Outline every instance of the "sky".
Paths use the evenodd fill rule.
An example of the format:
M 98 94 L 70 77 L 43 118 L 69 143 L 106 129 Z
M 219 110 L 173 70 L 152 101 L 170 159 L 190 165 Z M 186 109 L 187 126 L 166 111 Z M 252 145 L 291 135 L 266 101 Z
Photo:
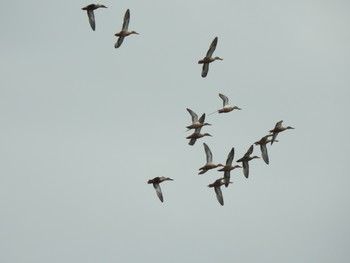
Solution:
M 99 1 L 109 8 L 95 11 L 96 31 L 91 31 L 86 12 L 80 9 L 91 2 L 79 1 L 2 1 L 3 11 L 0 20 L 1 39 L 0 124 L 0 261 L 8 263 L 115 262 L 349 262 L 350 222 L 349 189 L 350 179 L 346 171 L 349 142 L 347 135 L 349 129 L 350 5 L 348 1 L 277 0 L 193 1 Z M 258 159 L 251 161 L 249 179 L 244 178 L 242 170 L 232 171 L 232 185 L 222 189 L 225 205 L 218 204 L 213 189 L 206 186 L 223 175 L 215 170 L 197 176 L 198 168 L 205 164 L 203 142 L 207 143 L 213 154 L 214 162 L 224 163 L 231 148 L 235 148 L 235 160 L 243 156 L 252 143 L 264 136 L 281 119 L 284 125 L 296 127 L 278 135 L 278 142 L 268 147 L 270 165 Z M 214 136 L 198 140 L 193 147 L 187 144 L 185 128 L 192 121 L 186 107 L 200 114 L 213 112 L 223 105 L 217 93 L 222 93 L 243 110 L 208 116 L 206 121 L 213 124 L 202 129 Z M 214 54 L 224 59 L 211 63 L 207 78 L 201 78 L 201 65 L 196 64 L 206 53 L 211 42 L 217 35 L 218 44 Z M 131 13 L 129 29 L 141 33 L 126 38 L 120 48 L 114 49 L 115 35 L 121 28 L 126 9 Z M 146 181 L 157 176 L 165 176 L 175 179 L 161 184 L 165 203 L 159 201 L 153 188 Z M 253 153 L 260 156 L 260 150 L 256 147 Z

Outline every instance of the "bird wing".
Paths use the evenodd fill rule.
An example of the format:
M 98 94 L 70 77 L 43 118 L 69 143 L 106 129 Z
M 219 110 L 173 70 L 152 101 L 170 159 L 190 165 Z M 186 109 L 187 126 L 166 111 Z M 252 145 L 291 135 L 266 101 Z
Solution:
M 126 12 L 127 13 L 125 13 L 123 22 L 122 31 L 127 31 L 128 29 L 129 22 L 130 18 L 130 12 L 128 8 Z
M 162 203 L 163 201 L 163 197 L 161 189 L 159 184 L 158 183 L 154 183 L 153 185 L 159 198 Z
M 253 152 L 253 147 L 254 147 L 252 144 L 244 156 L 247 157 L 249 157 Z
M 228 100 L 227 96 L 224 95 L 219 93 L 219 97 L 223 100 L 223 106 L 224 108 L 227 104 L 228 105 L 229 100 Z
M 278 132 L 273 132 L 271 141 L 271 145 L 272 145 L 276 138 L 278 134 Z
M 224 177 L 225 187 L 228 187 L 230 179 L 230 171 L 225 171 L 224 173 Z
M 123 42 L 124 38 L 124 36 L 120 36 L 115 44 L 115 48 L 116 48 L 120 47 Z
M 207 57 L 211 57 L 216 48 L 217 43 L 218 39 L 219 38 L 215 37 L 210 46 L 209 50 L 208 50 L 206 55 Z
M 282 125 L 283 120 L 282 120 L 278 122 L 277 122 L 275 126 L 275 130 L 277 128 L 280 128 Z
M 214 188 L 216 195 L 217 199 L 222 206 L 224 205 L 224 202 L 222 192 L 220 186 L 215 186 Z
M 91 27 L 95 32 L 95 20 L 94 11 L 92 10 L 87 10 L 87 15 L 88 13 L 89 22 Z
M 198 120 L 199 122 L 203 124 L 205 120 L 205 116 L 206 116 L 204 112 L 202 115 Z
M 206 155 L 207 164 L 210 163 L 214 162 L 213 161 L 213 158 L 212 153 L 210 149 L 206 143 L 203 143 Z
M 204 63 L 202 68 L 202 72 L 201 75 L 203 78 L 206 77 L 209 69 L 209 63 Z
M 192 123 L 194 123 L 198 121 L 198 116 L 195 112 L 188 108 L 186 110 L 188 111 L 192 118 Z
M 243 172 L 245 177 L 248 178 L 249 176 L 249 165 L 248 161 L 244 161 L 243 163 L 242 161 L 243 167 Z
M 261 144 L 260 147 L 262 153 L 262 157 L 266 164 L 269 164 L 269 159 L 267 149 L 266 144 Z
M 198 138 L 191 138 L 188 144 L 190 145 L 194 145 L 197 139 Z
M 234 156 L 235 151 L 234 150 L 234 146 L 229 153 L 226 161 L 226 166 L 232 165 L 232 163 Z

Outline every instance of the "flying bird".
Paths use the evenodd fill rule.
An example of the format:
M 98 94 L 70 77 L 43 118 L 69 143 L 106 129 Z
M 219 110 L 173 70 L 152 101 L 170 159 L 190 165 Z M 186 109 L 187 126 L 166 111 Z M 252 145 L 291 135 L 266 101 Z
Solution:
M 253 160 L 251 159 L 260 158 L 257 156 L 250 156 L 253 152 L 253 145 L 250 146 L 250 147 L 243 157 L 237 160 L 237 162 L 242 162 L 243 168 L 243 172 L 246 178 L 250 177 L 249 176 L 249 161 Z
M 89 20 L 90 25 L 93 31 L 94 30 L 95 32 L 95 21 L 94 10 L 98 9 L 99 8 L 107 8 L 106 6 L 99 4 L 91 4 L 82 8 L 82 10 L 86 10 Z
M 269 139 L 267 139 L 273 135 L 271 134 L 263 137 L 258 141 L 257 141 L 253 144 L 258 145 L 260 145 L 261 153 L 262 153 L 262 157 L 266 164 L 269 164 L 269 159 L 267 149 L 267 144 L 273 140 Z M 277 141 L 276 139 L 275 141 Z
M 201 117 L 198 120 L 198 115 L 193 111 L 191 109 L 187 108 L 186 110 L 189 112 L 192 118 L 192 124 L 186 127 L 188 130 L 193 129 L 200 128 L 206 125 L 211 125 L 211 124 L 203 122 L 205 121 L 205 113 L 203 113 Z
M 218 202 L 223 206 L 224 205 L 224 201 L 221 189 L 221 186 L 226 183 L 226 182 L 225 178 L 219 178 L 221 179 L 217 179 L 214 183 L 208 185 L 209 188 L 215 187 L 214 188 Z M 228 182 L 231 183 L 233 182 Z
M 235 109 L 240 110 L 242 109 L 237 106 L 233 106 L 229 105 L 229 101 L 228 97 L 223 94 L 220 94 L 219 92 L 219 96 L 223 101 L 223 108 L 220 109 L 208 115 L 211 115 L 217 112 L 220 113 L 227 113 L 233 111 Z
M 206 56 L 202 59 L 198 61 L 198 64 L 203 64 L 201 76 L 204 77 L 202 78 L 206 77 L 209 69 L 209 64 L 214 61 L 217 60 L 223 60 L 222 58 L 218 57 L 213 57 L 212 55 L 216 48 L 218 40 L 218 37 L 215 37 L 211 44 L 209 49 L 207 52 Z
M 288 129 L 294 129 L 294 128 L 290 126 L 284 127 L 282 125 L 283 120 L 282 120 L 278 122 L 277 122 L 273 130 L 268 131 L 272 133 L 272 137 L 271 144 L 272 145 L 276 138 L 278 134 L 279 133 Z
M 127 9 L 126 14 L 125 12 L 123 23 L 122 30 L 114 35 L 118 37 L 119 37 L 114 47 L 117 48 L 122 44 L 125 37 L 130 35 L 133 34 L 140 34 L 134 31 L 128 31 L 128 27 L 130 19 L 130 11 L 131 10 Z
M 204 148 L 206 156 L 206 164 L 202 167 L 198 169 L 200 170 L 199 174 L 203 174 L 207 172 L 208 170 L 213 169 L 224 165 L 220 164 L 214 164 L 213 162 L 213 158 L 212 153 L 210 149 L 206 143 L 203 143 Z
M 217 171 L 222 171 L 224 172 L 225 186 L 226 187 L 228 187 L 230 179 L 230 172 L 235 169 L 237 168 L 241 168 L 241 166 L 237 165 L 232 166 L 232 164 L 234 157 L 234 153 L 235 151 L 233 146 L 232 148 L 228 155 L 225 166 L 224 166 Z
M 208 133 L 203 133 L 205 134 L 200 133 L 202 127 L 198 127 L 200 128 L 196 128 L 194 132 L 190 135 L 186 137 L 186 139 L 190 139 L 189 143 L 188 144 L 192 146 L 193 145 L 194 145 L 197 139 L 207 136 L 213 136 Z
M 154 187 L 159 198 L 162 203 L 163 201 L 163 197 L 161 189 L 159 184 L 167 180 L 173 181 L 173 179 L 166 177 L 162 176 L 160 177 L 156 177 L 147 181 L 148 184 L 153 184 L 153 188 Z

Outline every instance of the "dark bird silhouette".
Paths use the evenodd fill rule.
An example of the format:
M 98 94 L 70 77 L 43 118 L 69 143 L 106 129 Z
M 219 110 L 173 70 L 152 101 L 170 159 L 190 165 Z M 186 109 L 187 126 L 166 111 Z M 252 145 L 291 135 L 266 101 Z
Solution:
M 153 184 L 153 188 L 154 187 L 159 198 L 162 203 L 163 201 L 163 197 L 161 189 L 159 184 L 167 180 L 173 181 L 173 179 L 167 177 L 161 176 L 163 177 L 156 177 L 147 181 L 148 184 Z
M 209 49 L 207 52 L 206 56 L 202 59 L 198 61 L 198 64 L 203 64 L 201 76 L 204 77 L 202 78 L 206 77 L 209 69 L 209 64 L 216 60 L 223 60 L 222 58 L 218 57 L 214 57 L 212 56 L 214 51 L 215 51 L 217 45 L 218 39 L 219 38 L 215 37 L 211 44 Z
M 95 21 L 94 10 L 98 9 L 99 8 L 107 8 L 106 6 L 99 4 L 91 4 L 82 8 L 82 10 L 86 10 L 87 12 L 88 17 L 91 28 L 95 31 Z

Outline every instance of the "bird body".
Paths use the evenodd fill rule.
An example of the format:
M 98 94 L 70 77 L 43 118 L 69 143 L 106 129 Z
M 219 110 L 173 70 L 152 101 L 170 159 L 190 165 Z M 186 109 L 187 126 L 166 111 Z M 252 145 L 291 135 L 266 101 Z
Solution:
M 190 139 L 189 143 L 188 144 L 192 146 L 193 145 L 194 145 L 197 139 L 207 136 L 213 136 L 208 133 L 200 133 L 202 127 L 200 127 L 195 129 L 195 132 L 190 135 L 186 137 L 186 139 Z
M 219 97 L 223 100 L 223 107 L 220 109 L 208 115 L 211 115 L 217 112 L 220 113 L 227 113 L 233 111 L 235 109 L 240 110 L 242 109 L 237 106 L 233 106 L 229 105 L 229 101 L 228 97 L 223 94 L 219 93 Z

